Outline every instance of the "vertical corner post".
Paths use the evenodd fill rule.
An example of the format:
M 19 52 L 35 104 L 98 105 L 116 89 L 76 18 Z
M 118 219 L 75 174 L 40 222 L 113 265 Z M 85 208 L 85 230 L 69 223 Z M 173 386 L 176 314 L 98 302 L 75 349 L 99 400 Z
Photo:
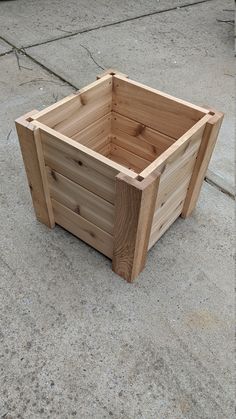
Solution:
M 133 179 L 121 173 L 116 178 L 115 218 L 114 231 L 114 246 L 112 262 L 112 267 L 113 271 L 131 283 L 144 268 L 146 260 L 151 229 L 155 207 L 160 175 L 156 173 L 150 174 L 147 178 L 139 180 L 139 177 Z
M 181 216 L 185 218 L 191 215 L 196 205 L 200 192 L 206 173 L 214 148 L 218 135 L 223 119 L 224 114 L 222 112 L 214 111 L 210 111 L 211 117 L 206 124 L 205 128 L 199 149 L 192 175 L 190 181 L 182 212 Z
M 26 173 L 36 216 L 39 221 L 52 229 L 55 225 L 54 218 L 46 172 L 42 147 L 39 129 L 34 126 L 31 122 L 31 118 L 35 112 L 34 111 L 19 118 L 15 121 L 18 136 Z

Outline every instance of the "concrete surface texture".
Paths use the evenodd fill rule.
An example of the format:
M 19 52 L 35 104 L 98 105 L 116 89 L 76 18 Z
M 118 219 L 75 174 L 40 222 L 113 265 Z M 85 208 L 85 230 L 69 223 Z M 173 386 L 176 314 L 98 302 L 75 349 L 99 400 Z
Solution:
M 1 36 L 8 38 L 6 39 L 19 47 L 40 43 L 74 33 L 116 23 L 124 20 L 136 18 L 138 16 L 151 14 L 184 6 L 190 4 L 197 4 L 202 2 L 202 0 L 144 0 L 138 1 L 132 0 L 128 2 L 124 0 L 115 1 L 105 0 L 70 0 L 63 5 L 60 0 L 41 0 L 40 2 L 35 0 L 21 0 L 20 2 L 14 1 L 1 1 L 1 13 L 0 18 Z
M 224 18 L 233 5 L 226 1 L 162 1 L 134 2 L 80 1 L 70 0 L 66 2 L 28 1 L 0 1 L 0 174 L 1 178 L 0 201 L 0 223 L 1 229 L 0 254 L 0 417 L 7 419 L 69 418 L 164 419 L 230 419 L 234 417 L 233 346 L 234 302 L 233 293 L 234 271 L 234 199 L 220 191 L 226 184 L 232 187 L 233 159 L 233 100 L 232 77 L 233 71 L 231 26 L 216 21 Z M 15 118 L 32 109 L 42 109 L 94 79 L 101 70 L 96 63 L 103 67 L 115 66 L 140 81 L 196 103 L 208 103 L 226 112 L 225 121 L 211 166 L 211 173 L 215 186 L 204 183 L 199 203 L 192 217 L 186 220 L 178 219 L 150 252 L 146 267 L 135 284 L 129 285 L 112 272 L 109 260 L 59 227 L 51 231 L 35 220 L 14 125 Z M 23 47 L 45 41 L 50 42 L 26 49 L 27 56 L 23 55 Z M 66 38 L 68 31 L 78 32 L 87 29 L 85 33 Z M 191 3 L 191 6 L 175 10 L 164 10 Z M 111 26 L 89 31 L 95 27 L 107 24 Z M 129 22 L 112 24 L 131 17 Z M 156 12 L 150 16 L 138 16 Z
M 11 50 L 11 49 L 10 45 L 5 42 L 4 41 L 0 39 L 0 56 Z
M 226 183 L 230 185 L 232 191 L 234 187 L 234 70 L 233 43 L 233 27 L 216 21 L 226 14 L 222 10 L 222 0 L 214 1 L 214 8 L 211 2 L 205 2 L 199 5 L 159 14 L 86 33 L 27 49 L 28 53 L 74 85 L 81 87 L 94 79 L 99 69 L 84 47 L 88 48 L 96 62 L 104 68 L 116 67 L 137 80 L 191 102 L 200 105 L 209 105 L 226 113 L 218 142 L 209 168 L 225 179 Z M 230 8 L 231 1 L 226 1 L 224 7 Z M 90 73 L 94 74 L 92 79 Z

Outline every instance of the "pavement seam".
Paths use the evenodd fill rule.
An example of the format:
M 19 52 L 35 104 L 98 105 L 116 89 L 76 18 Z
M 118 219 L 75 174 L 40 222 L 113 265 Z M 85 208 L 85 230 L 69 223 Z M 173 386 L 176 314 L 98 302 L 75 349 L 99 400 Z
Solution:
M 79 90 L 79 87 L 71 83 L 61 76 L 57 74 L 57 73 L 53 71 L 36 59 L 29 54 L 23 49 L 18 50 L 30 59 L 35 63 L 41 66 L 41 67 L 52 75 L 56 77 L 66 84 L 72 87 L 73 89 L 78 90 Z
M 10 50 L 0 54 L 0 58 L 13 52 L 13 49 Z
M 222 193 L 223 193 L 232 199 L 235 200 L 235 195 L 230 191 L 225 188 L 221 185 L 218 184 L 212 180 L 208 177 L 206 176 L 204 180 L 207 183 Z
M 132 21 L 164 13 L 172 11 L 189 7 L 196 6 L 200 4 L 206 3 L 214 1 L 215 0 L 200 0 L 195 3 L 186 4 L 168 8 L 163 10 L 150 12 L 151 13 L 143 14 L 138 16 L 132 17 L 117 21 L 118 22 L 113 22 L 102 25 L 96 27 L 84 29 L 73 32 L 71 32 L 63 36 L 59 36 L 45 41 L 32 44 L 26 46 L 22 46 L 18 49 L 23 48 L 31 48 L 43 45 L 60 40 L 65 39 L 76 36 L 80 34 L 88 33 L 94 31 L 105 28 L 113 26 Z
M 194 6 L 205 3 L 210 2 L 215 0 L 200 0 L 195 3 L 177 6 L 159 11 L 156 11 L 125 19 L 119 21 L 98 26 L 99 27 L 90 28 L 72 33 L 59 37 L 39 43 L 33 44 L 26 46 L 17 47 L 12 43 L 6 39 L 2 36 L 0 36 L 0 39 L 12 47 L 12 50 L 4 53 L 0 54 L 0 58 L 15 51 L 22 53 L 34 62 L 56 77 L 76 90 L 80 89 L 79 88 L 65 79 L 33 57 L 27 52 L 25 51 L 26 49 L 46 44 L 59 40 L 68 38 L 76 36 L 83 33 L 87 33 L 93 31 L 112 26 L 117 25 L 131 21 L 136 20 L 155 15 L 184 8 Z M 95 61 L 91 53 L 85 46 L 81 45 L 85 49 L 86 49 L 90 57 L 99 68 L 104 69 L 102 66 Z
M 3 56 L 7 55 L 11 53 L 15 53 L 15 51 L 20 53 L 24 55 L 41 67 L 50 74 L 57 78 L 66 84 L 72 87 L 73 89 L 78 90 L 79 90 L 79 87 L 71 83 L 55 72 L 50 69 L 39 61 L 33 57 L 24 50 L 24 47 L 19 48 L 17 47 L 9 41 L 0 36 L 0 40 L 1 39 L 7 43 L 12 47 L 12 50 L 8 52 L 3 54 L 4 55 L 0 55 L 0 58 Z

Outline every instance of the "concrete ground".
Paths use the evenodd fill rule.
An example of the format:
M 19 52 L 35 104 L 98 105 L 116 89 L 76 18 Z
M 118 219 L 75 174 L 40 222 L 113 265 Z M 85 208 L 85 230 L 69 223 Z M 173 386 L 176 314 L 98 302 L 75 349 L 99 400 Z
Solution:
M 233 283 L 234 279 L 234 199 L 233 128 L 234 124 L 233 61 L 233 27 L 219 20 L 232 19 L 233 2 L 220 0 L 204 1 L 177 0 L 119 1 L 58 1 L 14 0 L 0 2 L 0 202 L 1 206 L 0 277 L 0 417 L 7 419 L 67 418 L 166 419 L 233 419 L 234 390 L 232 366 L 234 357 L 233 333 L 234 313 Z M 113 66 L 129 74 L 132 78 L 197 104 L 208 104 L 225 112 L 225 119 L 198 205 L 192 217 L 186 220 L 178 219 L 150 252 L 146 267 L 135 284 L 128 284 L 113 273 L 108 259 L 59 227 L 51 231 L 35 220 L 14 125 L 15 118 L 33 109 L 42 109 L 96 78 L 102 68 Z

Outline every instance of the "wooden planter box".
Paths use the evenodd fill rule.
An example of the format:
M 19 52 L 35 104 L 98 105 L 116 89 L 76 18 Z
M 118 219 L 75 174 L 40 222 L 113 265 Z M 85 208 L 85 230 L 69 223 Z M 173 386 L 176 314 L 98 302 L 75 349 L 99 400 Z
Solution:
M 222 113 L 193 105 L 128 79 L 125 75 L 109 69 L 93 83 L 42 111 L 33 111 L 16 120 L 16 125 L 34 207 L 37 219 L 51 228 L 58 224 L 101 252 L 112 260 L 112 267 L 115 272 L 127 280 L 132 281 L 144 267 L 148 251 L 179 216 L 185 217 L 191 214 L 196 204 L 223 117 Z

